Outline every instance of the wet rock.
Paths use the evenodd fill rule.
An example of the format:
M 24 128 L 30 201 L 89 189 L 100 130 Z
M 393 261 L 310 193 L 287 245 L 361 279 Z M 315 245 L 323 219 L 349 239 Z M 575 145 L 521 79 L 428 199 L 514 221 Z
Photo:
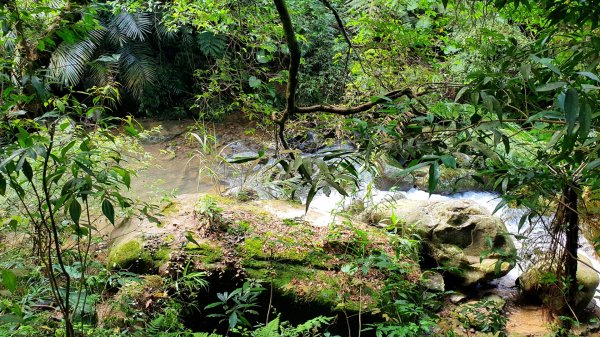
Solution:
M 450 303 L 457 304 L 461 302 L 467 298 L 468 297 L 464 294 L 460 292 L 454 292 L 453 294 L 449 296 Z
M 423 286 L 430 291 L 437 292 L 445 292 L 445 284 L 443 276 L 439 273 L 432 271 L 424 271 L 422 277 L 422 281 L 421 281 Z
M 399 200 L 394 202 L 382 204 L 363 212 L 362 218 L 371 221 L 389 221 L 393 210 L 396 217 L 402 221 L 405 227 L 411 228 L 424 240 L 425 252 L 425 258 L 432 260 L 438 266 L 449 268 L 445 276 L 454 284 L 461 286 L 469 286 L 504 276 L 514 267 L 514 262 L 507 257 L 514 255 L 516 251 L 512 240 L 504 234 L 507 230 L 503 222 L 473 201 L 467 200 L 433 201 Z
M 320 149 L 323 145 L 323 140 L 320 135 L 313 131 L 307 131 L 305 134 L 297 135 L 288 140 L 289 146 L 292 148 L 297 149 L 305 153 L 313 153 Z
M 398 167 L 387 164 L 384 167 L 381 175 L 376 180 L 376 185 L 383 190 L 388 190 L 392 188 L 403 190 L 407 190 L 414 187 L 417 187 L 424 190 L 428 188 L 429 178 L 429 168 L 425 167 L 414 171 L 408 175 L 403 175 L 403 169 Z M 482 185 L 472 178 L 475 171 L 461 168 L 453 169 L 442 166 L 440 169 L 440 176 L 434 193 L 439 194 L 445 194 L 460 193 L 470 191 L 482 190 Z
M 554 310 L 560 313 L 566 304 L 559 282 L 548 282 L 555 278 L 556 270 L 556 264 L 551 265 L 547 260 L 548 259 L 541 259 L 528 268 L 519 278 L 519 286 L 523 297 L 540 300 Z M 598 273 L 588 266 L 592 262 L 584 256 L 578 255 L 579 261 L 577 267 L 577 281 L 580 288 L 576 296 L 576 307 L 573 309 L 577 312 L 582 312 L 592 300 L 600 281 Z
M 259 194 L 257 190 L 250 188 L 246 188 L 238 186 L 228 189 L 224 194 L 224 196 L 238 199 L 240 201 L 248 201 L 255 200 L 259 199 Z

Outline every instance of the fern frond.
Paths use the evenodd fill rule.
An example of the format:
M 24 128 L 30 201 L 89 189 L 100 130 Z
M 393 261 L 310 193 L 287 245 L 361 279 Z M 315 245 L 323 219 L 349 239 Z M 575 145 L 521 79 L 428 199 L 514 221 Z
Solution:
M 135 13 L 121 12 L 121 13 L 114 15 L 109 21 L 104 23 L 107 33 L 107 42 L 111 43 L 113 46 L 120 47 L 131 41 L 144 41 L 146 37 L 151 31 L 153 24 L 152 17 L 147 13 Z
M 273 320 L 269 322 L 266 326 L 259 328 L 251 335 L 254 337 L 282 337 L 279 333 L 279 328 L 280 322 L 279 317 L 278 317 Z
M 150 33 L 152 28 L 153 22 L 151 16 L 147 13 L 131 13 L 121 12 L 115 16 L 111 23 L 116 26 L 119 32 L 124 36 L 132 40 L 144 41 L 146 35 Z

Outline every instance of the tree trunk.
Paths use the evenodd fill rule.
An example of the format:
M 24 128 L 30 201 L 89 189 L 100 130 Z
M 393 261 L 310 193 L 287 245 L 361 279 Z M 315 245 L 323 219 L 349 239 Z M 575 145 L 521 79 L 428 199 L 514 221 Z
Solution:
M 562 262 L 563 262 L 563 273 L 566 283 L 565 296 L 566 304 L 562 311 L 561 315 L 572 318 L 575 314 L 574 310 L 576 306 L 576 297 L 578 286 L 576 277 L 578 261 L 577 256 L 579 232 L 579 218 L 577 210 L 578 202 L 577 185 L 568 185 L 563 190 L 562 203 L 559 207 L 564 207 L 564 219 L 566 227 L 565 234 L 565 245 Z M 562 328 L 561 336 L 568 336 L 568 332 L 571 328 L 572 324 L 571 320 L 567 319 L 562 322 Z

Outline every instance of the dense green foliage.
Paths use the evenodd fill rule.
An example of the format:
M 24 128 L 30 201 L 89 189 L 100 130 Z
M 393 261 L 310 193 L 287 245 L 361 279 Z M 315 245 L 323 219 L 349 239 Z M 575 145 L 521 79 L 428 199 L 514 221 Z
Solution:
M 272 155 L 279 170 L 270 179 L 293 200 L 304 192 L 307 210 L 319 191 L 329 195 L 334 190 L 347 197 L 361 185 L 361 168 L 377 176 L 387 164 L 399 168 L 404 176 L 427 168 L 430 193 L 436 189 L 442 169 L 469 169 L 476 181 L 503 196 L 502 204 L 527 207 L 519 226 L 532 225 L 544 215 L 553 215 L 545 228 L 550 235 L 549 253 L 559 262 L 555 282 L 570 306 L 575 302 L 578 242 L 584 195 L 597 195 L 600 188 L 600 3 L 596 1 L 515 0 L 503 1 L 365 0 L 253 0 L 235 1 L 217 0 L 140 1 L 0 0 L 0 193 L 2 197 L 0 263 L 0 334 L 9 336 L 66 335 L 103 335 L 212 336 L 189 330 L 182 320 L 183 312 L 223 309 L 205 316 L 217 318 L 220 333 L 243 336 L 313 336 L 324 334 L 333 319 L 321 316 L 298 325 L 268 314 L 264 323 L 252 316 L 262 315 L 259 300 L 268 284 L 246 283 L 240 288 L 218 293 L 218 301 L 198 309 L 185 303 L 207 285 L 205 274 L 186 268 L 181 276 L 144 277 L 126 272 L 110 272 L 95 252 L 103 247 L 102 225 L 137 216 L 153 219 L 152 206 L 125 197 L 134 175 L 125 161 L 136 149 L 139 128 L 132 117 L 191 118 L 216 121 L 232 116 L 254 121 L 256 128 L 248 131 L 275 135 L 275 154 L 261 150 L 256 157 L 239 158 L 234 162 L 255 164 Z M 367 325 L 365 331 L 381 336 L 414 336 L 442 334 L 436 325 L 439 298 L 410 279 L 410 269 L 419 264 L 418 237 L 395 235 L 396 255 L 358 253 L 343 271 L 358 281 L 367 273 L 381 273 L 385 278 L 376 312 L 381 321 Z M 222 157 L 214 152 L 215 135 L 192 134 L 201 146 L 192 156 L 210 171 L 216 186 Z M 118 292 L 122 295 L 115 301 L 125 316 L 113 326 L 96 326 L 98 304 Z M 208 197 L 198 214 L 208 219 L 211 230 L 218 230 L 222 207 Z M 353 148 L 302 157 L 304 153 L 345 141 Z M 572 312 L 562 307 L 562 336 L 571 328 Z M 496 318 L 485 331 L 499 332 L 506 321 Z M 165 294 L 157 299 L 137 306 L 147 292 Z M 118 125 L 126 134 L 112 131 Z M 305 147 L 312 140 L 318 145 Z

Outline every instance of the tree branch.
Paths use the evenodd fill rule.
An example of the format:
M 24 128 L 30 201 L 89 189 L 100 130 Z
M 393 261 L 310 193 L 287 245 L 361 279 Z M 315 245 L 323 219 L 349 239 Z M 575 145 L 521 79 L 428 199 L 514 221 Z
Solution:
M 378 105 L 400 97 L 405 96 L 412 98 L 422 95 L 423 94 L 414 94 L 411 89 L 402 89 L 400 90 L 392 91 L 379 98 L 374 101 L 351 107 L 344 107 L 328 105 L 316 105 L 305 107 L 300 107 L 296 108 L 295 113 L 302 114 L 320 112 L 331 113 L 345 116 L 355 114 L 366 111 Z
M 337 114 L 346 116 L 366 111 L 378 105 L 403 96 L 415 99 L 425 93 L 416 94 L 410 89 L 401 89 L 392 91 L 371 102 L 351 107 L 344 107 L 320 104 L 306 107 L 298 107 L 296 104 L 296 95 L 299 81 L 298 79 L 301 57 L 300 48 L 285 0 L 273 0 L 283 27 L 287 45 L 290 52 L 290 60 L 286 94 L 286 106 L 284 110 L 278 118 L 275 114 L 271 117 L 278 126 L 278 133 L 279 139 L 284 149 L 289 149 L 286 141 L 284 135 L 285 124 L 288 119 L 295 114 L 306 114 L 320 112 Z M 338 13 L 331 5 L 328 0 L 321 0 L 324 5 L 332 11 L 350 49 L 352 49 L 351 41 L 344 28 L 343 23 Z
M 286 40 L 290 54 L 290 59 L 288 79 L 286 94 L 286 108 L 282 115 L 278 124 L 284 123 L 290 115 L 294 113 L 296 108 L 296 103 L 295 98 L 298 85 L 298 77 L 301 57 L 301 53 L 290 16 L 286 5 L 285 0 L 274 0 L 275 5 L 279 14 L 280 19 L 282 23 Z

